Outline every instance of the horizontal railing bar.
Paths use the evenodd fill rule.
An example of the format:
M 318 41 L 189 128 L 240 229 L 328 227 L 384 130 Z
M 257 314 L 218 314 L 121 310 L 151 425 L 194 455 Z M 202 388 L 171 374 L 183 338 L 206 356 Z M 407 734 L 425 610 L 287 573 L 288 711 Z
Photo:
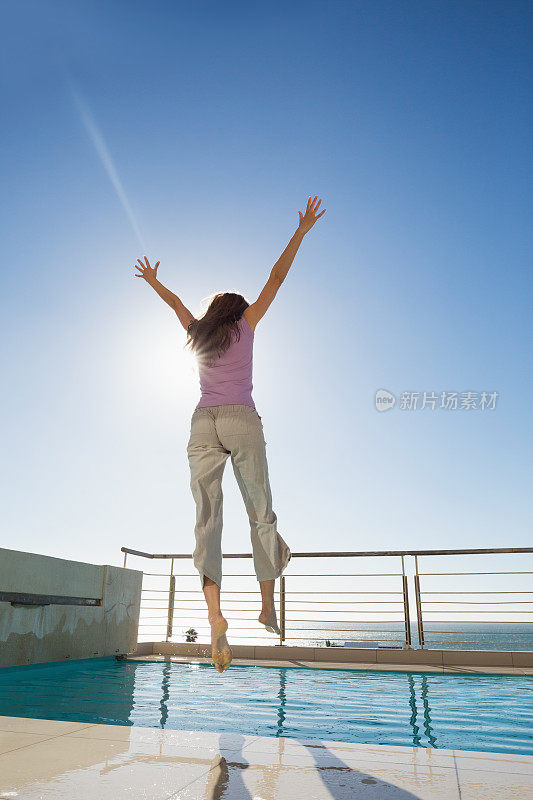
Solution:
M 490 630 L 480 631 L 459 631 L 451 629 L 441 629 L 437 630 L 427 630 L 427 634 L 440 633 L 452 634 L 463 633 L 468 633 L 474 635 L 485 636 L 490 633 Z M 288 618 L 287 623 L 302 622 L 325 624 L 346 622 L 346 620 L 319 619 L 321 620 L 295 618 L 293 619 Z M 257 618 L 236 617 L 226 614 L 227 619 L 235 622 L 248 621 L 255 621 Z M 483 624 L 519 624 L 512 621 L 507 621 L 473 621 Z M 378 622 L 381 624 L 391 622 L 397 623 L 399 620 L 358 620 L 370 624 Z M 524 632 L 511 632 L 505 635 L 512 636 L 531 636 L 532 630 Z M 173 615 L 175 620 L 182 619 L 190 621 L 190 616 Z M 155 617 L 149 617 L 143 616 L 142 619 L 162 619 L 167 620 L 166 616 L 162 615 Z M 351 628 L 349 629 L 335 629 L 345 631 L 367 631 L 368 629 Z M 194 626 L 209 628 L 208 624 L 202 625 L 195 622 Z M 440 622 L 437 620 L 430 621 L 427 623 Z M 139 623 L 143 625 L 148 625 L 153 623 Z M 310 629 L 319 631 L 322 629 Z M 378 632 L 383 631 L 380 628 Z M 401 632 L 399 631 L 390 631 L 393 632 Z M 533 624 L 533 622 L 525 624 Z
M 306 577 L 381 577 L 402 577 L 402 572 L 388 573 L 316 573 L 290 573 L 290 574 L 291 581 L 293 578 Z M 232 573 L 224 573 L 224 578 L 235 577 L 247 577 L 256 579 L 254 572 L 240 574 Z M 197 575 L 173 573 L 176 577 L 193 577 L 197 579 Z
M 358 619 L 357 622 L 363 622 L 367 625 L 381 624 L 383 623 L 384 625 L 389 622 L 394 622 L 399 624 L 402 620 L 394 619 Z M 335 628 L 335 630 L 344 630 L 348 631 L 351 628 Z M 313 620 L 302 620 L 305 622 L 310 622 Z M 308 630 L 308 628 L 302 628 L 302 630 Z M 293 630 L 297 630 L 294 627 Z M 329 635 L 327 638 L 330 639 Z
M 328 620 L 320 619 L 316 620 L 310 619 L 305 619 L 301 620 L 291 620 L 294 622 L 318 622 L 322 623 L 335 622 L 347 622 L 348 620 L 339 619 L 337 620 Z M 375 622 L 401 622 L 401 620 L 394 619 L 388 620 L 384 619 L 372 620 L 361 619 L 357 621 L 366 623 Z M 403 609 L 396 611 L 391 608 L 389 608 L 383 611 L 384 614 L 403 614 Z M 182 608 L 181 610 L 186 612 L 193 611 L 204 611 L 208 610 L 200 606 L 195 608 Z M 168 610 L 162 607 L 146 609 L 149 611 L 161 611 Z M 237 620 L 246 618 L 242 617 L 233 617 L 229 614 L 225 614 L 227 619 L 233 619 Z M 371 611 L 360 611 L 359 614 L 371 614 Z M 178 615 L 174 614 L 174 619 L 182 619 L 187 617 L 178 617 Z M 306 611 L 302 608 L 296 609 L 294 611 Z M 250 611 L 253 609 L 247 608 L 242 611 Z M 237 609 L 233 607 L 232 611 L 237 611 Z M 441 613 L 436 611 L 435 610 L 434 614 Z M 154 617 L 154 619 L 158 619 L 161 617 Z M 288 620 L 291 621 L 289 616 Z M 145 616 L 143 619 L 147 619 Z
M 309 605 L 322 604 L 326 604 L 330 605 L 338 602 L 353 605 L 353 604 L 367 601 L 314 601 L 309 601 Z M 147 606 L 146 610 L 155 610 L 168 609 L 168 606 L 162 607 Z M 206 605 L 199 608 L 195 607 L 189 607 L 184 610 L 206 610 Z M 353 613 L 351 609 L 344 610 L 340 608 L 336 609 L 341 613 Z M 302 600 L 286 600 L 286 603 L 290 602 L 293 603 L 302 603 Z M 190 600 L 182 599 L 181 602 L 194 602 L 193 598 Z M 378 601 L 381 602 L 385 602 L 392 603 L 401 601 Z M 302 611 L 306 609 L 292 609 L 295 611 Z M 231 602 L 230 600 L 226 600 L 225 603 Z M 246 602 L 254 602 L 256 601 L 243 601 Z M 259 605 L 261 601 L 257 601 Z M 230 610 L 236 610 L 235 608 Z M 249 608 L 244 610 L 250 610 Z
M 242 573 L 228 573 L 224 572 L 224 578 L 235 577 L 247 577 L 256 579 L 256 575 L 252 572 Z M 175 573 L 171 573 L 176 577 L 182 577 L 193 578 L 198 581 L 199 577 L 199 573 Z
M 425 630 L 425 634 L 441 633 L 448 634 L 456 634 L 458 633 L 463 634 L 465 633 L 474 635 L 485 636 L 491 632 L 487 631 L 482 632 L 478 631 L 459 631 L 461 632 L 450 630 Z M 515 636 L 531 636 L 532 632 L 528 631 L 529 632 L 514 632 L 507 634 L 502 635 Z M 501 634 L 503 632 L 498 632 Z
M 253 640 L 253 641 L 257 640 L 260 646 L 267 644 L 272 640 L 275 642 L 277 637 L 272 637 L 268 640 L 260 638 L 262 637 L 250 635 L 242 636 L 233 635 L 231 638 L 231 644 L 236 640 L 244 640 L 248 641 Z M 182 642 L 181 637 L 177 637 L 173 636 L 169 641 L 175 643 L 188 643 L 186 642 Z M 208 638 L 206 634 L 203 641 L 196 641 L 195 644 L 208 644 Z M 144 632 L 143 635 L 144 636 L 150 635 L 150 632 Z M 154 634 L 160 633 L 161 632 L 155 631 Z
M 170 577 L 172 573 L 152 573 L 144 572 L 143 570 L 143 575 L 146 576 L 165 577 Z
M 330 637 L 308 636 L 304 637 L 294 636 L 286 636 L 286 640 L 298 640 L 305 641 L 303 640 L 324 641 L 346 641 L 348 637 Z M 243 639 L 250 640 L 260 640 L 263 644 L 265 640 L 261 637 L 257 636 L 244 636 L 232 635 L 231 640 Z M 276 641 L 275 637 L 272 637 L 266 641 Z M 396 638 L 402 642 L 404 638 L 400 636 Z M 207 639 L 206 642 L 196 642 L 196 644 L 207 644 Z M 365 641 L 364 638 L 358 641 Z M 282 648 L 279 652 L 283 652 Z M 338 668 L 342 668 L 340 664 Z M 369 641 L 375 640 L 375 638 Z M 350 649 L 349 647 L 344 649 Z
M 258 631 L 257 627 L 250 628 L 248 627 L 241 627 L 240 630 L 243 631 Z M 293 628 L 291 630 L 298 631 L 304 631 L 307 629 Z M 310 636 L 301 638 L 308 638 L 312 639 L 321 638 L 316 636 Z M 390 633 L 395 633 L 395 631 L 382 631 L 385 633 L 389 632 Z M 323 639 L 332 639 L 328 636 Z M 340 629 L 340 632 L 344 632 L 343 629 Z M 231 638 L 236 638 L 233 634 Z M 287 638 L 295 638 L 293 637 L 287 636 Z M 347 638 L 348 637 L 343 637 L 343 640 Z M 345 630 L 350 630 L 349 628 Z M 400 634 L 401 636 L 401 631 Z
M 401 556 L 414 555 L 412 556 L 451 555 L 521 553 L 533 553 L 533 547 L 522 547 L 518 548 L 492 548 L 470 549 L 436 550 L 400 550 L 378 551 L 327 551 L 305 552 L 295 552 L 291 554 L 291 558 L 314 558 L 359 557 Z M 121 552 L 152 559 L 192 559 L 192 553 L 182 554 L 165 554 L 149 553 L 132 549 L 127 547 L 121 547 Z M 223 554 L 222 558 L 253 558 L 253 553 L 243 554 Z
M 291 579 L 299 577 L 402 577 L 402 572 L 388 573 L 298 573 L 291 573 L 290 574 Z M 255 573 L 251 572 L 245 573 L 224 573 L 224 578 L 235 577 L 243 577 L 256 579 Z M 198 573 L 176 573 L 172 573 L 176 577 L 183 577 L 198 580 Z M 144 576 L 157 576 L 170 577 L 171 573 L 151 573 L 144 572 Z M 438 574 L 436 573 L 426 573 L 429 574 Z
M 205 605 L 198 607 L 191 607 L 181 606 L 181 603 L 188 602 L 195 602 L 191 600 L 181 600 L 179 605 L 176 604 L 176 601 L 173 605 L 174 609 L 182 607 L 184 611 L 200 610 L 207 611 L 207 606 Z M 245 611 L 252 611 L 256 609 L 254 608 L 261 609 L 261 601 L 257 602 L 255 607 L 243 607 L 242 610 Z M 235 611 L 240 610 L 237 608 L 229 608 L 229 611 Z M 151 607 L 160 610 L 162 607 Z M 151 610 L 148 606 L 146 610 Z M 166 608 L 168 611 L 168 606 L 163 607 Z
M 334 637 L 328 636 L 324 637 L 318 636 L 295 636 L 287 635 L 285 640 L 302 640 L 335 641 L 339 641 L 343 642 L 350 639 L 348 637 Z M 397 639 L 403 641 L 403 637 L 400 633 Z M 378 637 L 374 636 L 373 638 L 368 640 L 369 641 L 373 641 Z M 364 638 L 357 640 L 362 642 L 366 641 Z M 350 649 L 349 647 L 344 649 Z M 241 638 L 246 638 L 244 637 L 238 637 Z M 353 648 L 354 650 L 357 648 Z
M 341 629 L 335 629 L 335 632 L 340 631 L 344 632 L 357 631 L 362 631 L 370 633 L 388 632 L 384 630 L 378 630 L 374 631 L 366 629 L 352 628 L 345 629 L 339 628 Z M 379 623 L 379 624 L 396 623 L 400 621 L 393 619 L 389 619 L 385 620 L 369 620 L 368 624 Z M 317 631 L 321 632 L 321 629 L 312 628 L 310 629 L 292 626 L 290 630 L 299 630 L 312 632 Z M 196 624 L 195 627 L 202 628 L 208 628 L 208 625 Z M 403 630 L 393 631 L 387 631 L 390 632 L 403 634 Z M 242 630 L 251 630 L 248 628 L 239 628 Z M 226 619 L 231 620 L 232 618 L 226 616 Z M 242 621 L 249 621 L 245 617 Z M 361 620 L 361 622 L 367 622 L 366 620 Z M 233 621 L 240 621 L 238 618 Z M 254 630 L 258 630 L 255 626 Z M 302 620 L 307 622 L 309 620 Z M 326 638 L 330 638 L 328 635 Z M 310 638 L 316 638 L 315 636 Z M 312 620 L 308 622 L 313 622 Z
M 482 624 L 533 624 L 533 620 L 529 621 L 522 621 L 519 623 L 515 620 L 467 620 L 464 622 L 472 622 Z M 503 613 L 501 612 L 481 612 L 479 609 L 474 612 L 470 612 L 466 611 L 465 612 L 457 611 L 452 613 Z M 444 620 L 435 620 L 427 619 L 424 615 L 425 623 L 431 623 L 433 622 L 438 623 Z M 448 613 L 446 612 L 428 611 L 429 614 L 438 613 Z M 531 612 L 521 612 L 518 611 L 514 612 L 505 612 L 508 613 L 533 613 Z
M 199 611 L 207 613 L 207 606 L 193 606 L 189 607 L 181 604 L 177 605 L 173 605 L 174 612 L 181 610 L 188 614 L 194 611 Z M 238 611 L 255 613 L 261 611 L 261 605 L 260 603 L 255 606 L 249 607 L 235 607 L 227 609 L 227 611 L 232 612 Z M 168 606 L 163 607 L 141 607 L 141 614 L 143 611 L 161 610 L 164 608 L 168 613 Z
M 425 573 L 418 572 L 419 576 L 446 576 L 469 575 L 520 575 L 524 574 L 529 575 L 533 574 L 533 571 L 506 571 L 504 572 L 463 572 L 441 573 Z
M 307 595 L 312 594 L 393 594 L 402 594 L 401 591 L 392 592 L 388 591 L 364 590 L 357 592 L 351 591 L 343 592 L 339 591 L 333 592 L 324 592 L 310 589 L 306 592 L 294 592 L 291 590 L 286 590 L 285 594 L 303 594 Z M 259 594 L 259 590 L 251 591 L 245 591 L 229 589 L 221 589 L 220 594 Z M 193 592 L 200 593 L 202 589 L 176 589 L 175 594 L 190 594 Z M 143 589 L 143 591 L 152 592 L 168 592 L 168 589 Z M 439 592 L 434 592 L 434 594 L 442 594 Z
M 349 620 L 325 619 L 313 619 L 291 618 L 287 618 L 287 623 L 300 622 L 304 622 L 318 624 L 328 624 L 332 623 L 336 624 L 341 623 L 349 623 Z M 404 621 L 402 620 L 381 620 L 379 622 L 392 622 L 399 623 Z M 361 620 L 355 620 L 355 622 L 362 622 L 366 624 L 367 620 L 359 619 Z M 348 629 L 337 629 L 340 630 L 350 630 Z M 372 621 L 368 621 L 369 624 Z
M 288 622 L 300 622 L 300 621 L 312 623 L 347 623 L 351 624 L 351 619 L 340 619 L 316 618 L 307 619 L 287 617 Z M 397 611 L 389 609 L 379 613 L 389 614 L 390 613 L 402 614 L 403 618 L 403 609 Z M 355 623 L 359 622 L 368 623 L 374 621 L 361 618 L 356 618 L 352 620 Z M 403 622 L 403 619 L 398 620 L 394 619 L 390 620 L 386 619 L 376 620 L 374 622 L 385 622 L 389 621 L 394 622 Z M 360 612 L 364 614 L 368 614 L 372 611 Z
M 237 602 L 241 605 L 248 604 L 252 604 L 261 605 L 261 599 L 248 599 L 244 598 L 239 600 L 235 600 L 225 599 L 224 604 L 231 603 L 229 602 L 237 603 Z M 175 603 L 188 603 L 199 602 L 202 598 L 198 597 L 190 598 L 176 598 Z M 143 598 L 143 603 L 154 602 L 161 602 L 165 598 Z M 204 608 L 208 607 L 204 604 Z
M 304 591 L 293 591 L 286 588 L 285 595 L 299 595 L 303 597 L 302 602 L 305 602 L 305 595 L 315 596 L 322 595 L 366 595 L 371 596 L 376 595 L 394 595 L 398 596 L 402 595 L 401 589 L 392 591 L 388 590 L 378 591 L 380 590 L 334 591 L 322 591 L 315 588 Z M 252 591 L 244 591 L 227 589 L 221 591 L 221 595 L 225 594 L 229 595 L 223 602 L 231 602 L 231 595 L 257 595 L 261 597 L 259 589 Z M 203 597 L 202 589 L 176 589 L 176 593 L 193 595 Z M 158 593 L 168 594 L 168 588 L 157 590 Z M 279 588 L 274 588 L 274 594 L 281 595 Z M 149 589 L 143 589 L 144 592 L 156 591 Z M 250 602 L 246 598 L 242 598 L 242 602 Z M 350 602 L 349 600 L 345 601 L 339 599 L 339 602 Z M 298 601 L 295 597 L 294 602 Z
M 402 572 L 388 573 L 322 573 L 295 573 L 291 572 L 287 575 L 292 579 L 302 577 L 347 577 L 402 577 Z
M 255 595 L 259 594 L 259 589 L 253 591 L 251 590 L 246 591 L 242 590 L 227 590 L 221 589 L 220 595 L 227 593 L 236 594 L 251 594 Z M 187 593 L 189 594 L 196 590 L 180 589 L 176 589 L 174 594 L 181 593 Z M 202 590 L 197 590 L 200 591 Z
M 364 591 L 318 591 L 314 590 L 302 591 L 298 591 L 286 590 L 286 594 L 313 595 L 317 594 L 320 595 L 345 595 L 347 594 L 352 595 L 359 594 L 366 595 L 375 594 L 384 595 L 386 594 L 401 595 L 402 591 L 376 591 L 372 590 Z M 221 590 L 221 596 L 225 593 L 236 594 L 251 594 L 255 595 L 259 594 L 259 590 L 253 591 L 245 591 Z M 196 591 L 199 592 L 202 590 L 190 590 L 184 589 L 180 590 L 176 589 L 174 593 L 185 593 L 189 594 Z M 168 594 L 168 590 L 157 590 L 160 591 L 166 591 Z M 146 590 L 149 591 L 156 591 L 154 590 Z
M 336 627 L 335 632 L 365 632 L 370 634 L 385 633 L 396 633 L 403 638 L 404 631 L 402 630 L 381 629 L 372 631 L 367 629 L 351 628 L 345 629 Z M 287 626 L 286 631 L 302 631 L 322 633 L 321 629 L 308 629 L 296 626 Z M 386 620 L 382 621 L 378 621 L 376 622 L 391 623 L 396 623 L 398 620 Z M 308 638 L 316 638 L 316 636 L 312 636 Z M 323 638 L 331 638 L 330 636 L 326 636 Z M 377 621 L 369 621 L 373 623 Z
M 425 613 L 434 614 L 445 614 L 449 613 L 458 614 L 471 614 L 475 613 L 498 614 L 504 613 L 507 614 L 533 614 L 533 609 L 529 610 L 511 609 L 502 610 L 498 609 L 479 609 L 479 608 L 467 610 L 457 609 L 445 609 L 441 610 L 435 609 L 429 609 L 424 606 Z
M 238 600 L 234 600 L 233 602 L 246 603 L 257 602 L 261 603 L 260 592 L 254 593 L 259 596 L 257 600 L 251 598 L 249 599 L 243 598 Z M 197 602 L 204 596 L 195 596 L 188 598 L 179 597 L 179 602 Z M 153 598 L 149 597 L 143 597 L 142 600 L 143 603 L 152 601 L 153 602 L 160 601 L 165 598 L 155 597 Z M 232 601 L 228 598 L 223 602 L 227 603 Z M 164 591 L 168 597 L 169 589 L 164 590 Z M 176 590 L 174 594 L 178 594 L 178 590 Z
M 336 619 L 291 618 L 286 618 L 288 623 L 299 622 L 306 622 L 312 624 L 329 624 L 350 623 L 350 620 Z M 257 617 L 250 618 L 238 616 L 233 616 L 229 614 L 225 614 L 225 618 L 236 622 L 250 620 L 257 620 Z M 174 613 L 173 620 L 182 619 L 186 620 L 190 619 L 190 615 L 182 615 Z M 159 619 L 166 618 L 162 616 L 160 617 L 142 617 L 142 619 Z M 367 620 L 356 620 L 356 622 L 362 622 L 367 623 Z M 403 620 L 390 620 L 399 623 Z M 380 620 L 380 622 L 385 622 L 388 620 Z M 389 612 L 393 614 L 397 612 Z
M 330 619 L 319 614 L 320 610 L 303 608 L 290 608 L 286 618 L 292 618 L 292 613 L 306 613 L 316 615 L 310 617 L 308 621 L 327 621 Z M 345 617 L 335 621 L 340 622 L 349 622 L 352 618 L 371 613 L 372 609 L 366 611 L 361 609 L 348 612 L 345 612 L 341 609 L 330 609 L 338 613 L 345 613 Z M 199 612 L 202 617 L 207 613 L 206 607 L 187 607 L 174 605 L 174 617 L 179 610 L 188 617 L 193 612 Z M 232 615 L 238 612 L 245 613 L 259 613 L 261 609 L 260 604 L 254 608 L 233 608 L 227 609 L 225 616 L 237 619 L 242 617 Z M 163 610 L 168 612 L 168 607 L 153 607 L 151 608 L 141 608 L 141 617 L 147 618 L 144 612 L 155 610 Z M 400 609 L 387 608 L 379 610 L 378 613 L 389 614 L 389 613 L 398 614 L 402 613 Z M 162 615 L 151 615 L 158 618 Z M 506 614 L 511 614 L 511 611 L 507 611 Z M 442 619 L 434 621 L 443 621 Z
M 355 604 L 361 605 L 363 604 L 367 605 L 385 604 L 389 605 L 398 604 L 402 605 L 402 614 L 403 612 L 403 605 L 401 600 L 396 600 L 392 599 L 390 600 L 354 601 L 350 601 L 352 605 Z M 499 601 L 503 603 L 529 603 L 533 601 Z M 455 602 L 450 600 L 451 601 L 426 601 L 429 603 L 444 603 L 451 604 Z M 148 602 L 152 600 L 156 602 L 157 598 L 145 598 L 142 602 Z M 181 598 L 180 602 L 194 602 L 195 598 L 189 600 Z M 244 601 L 247 602 L 255 602 L 261 604 L 260 598 L 258 601 Z M 352 613 L 351 609 L 346 611 L 345 613 Z M 305 601 L 300 600 L 298 601 L 292 601 L 301 603 Z M 312 602 L 321 602 L 319 601 L 309 601 Z M 458 600 L 456 604 L 460 604 Z M 336 601 L 330 601 L 333 603 Z M 338 610 L 342 612 L 342 609 Z
M 429 641 L 435 644 L 483 644 L 483 642 L 479 642 L 479 640 L 452 640 L 454 641 L 446 640 L 428 640 L 425 635 L 425 641 L 426 645 Z M 514 643 L 507 641 L 496 641 L 492 640 L 490 644 L 503 644 L 508 645 Z M 528 644 L 531 642 L 521 642 L 519 643 L 522 647 L 524 644 Z M 533 644 L 533 639 L 531 643 Z
M 387 594 L 398 595 L 402 595 L 401 591 L 390 592 L 386 591 L 364 591 L 362 592 L 355 592 L 355 594 L 361 594 L 365 595 L 376 594 L 383 595 Z M 327 603 L 329 604 L 338 602 L 343 603 L 355 603 L 361 601 L 329 601 L 309 600 L 308 603 Z M 286 602 L 290 602 L 294 603 L 299 602 L 306 602 L 303 600 L 296 599 L 294 600 L 286 600 Z M 294 593 L 286 590 L 286 594 L 292 594 Z M 302 593 L 305 594 L 314 594 L 310 590 L 309 593 Z M 316 594 L 325 594 L 320 592 L 316 592 Z M 337 594 L 337 592 L 333 592 L 333 594 Z
M 435 594 L 439 595 L 444 594 L 507 594 L 526 594 L 530 593 L 533 594 L 533 591 L 527 590 L 499 591 L 501 590 L 486 590 L 474 591 L 468 590 L 470 591 L 421 591 L 420 594 Z
M 317 574 L 291 574 L 287 577 L 291 579 L 303 577 L 312 578 L 320 577 L 331 578 L 368 577 L 392 577 L 403 578 L 402 573 L 366 574 L 329 573 Z M 442 576 L 453 577 L 465 575 L 485 575 L 489 576 L 502 575 L 533 575 L 533 572 L 521 572 L 497 573 L 486 572 L 482 573 L 419 573 L 419 577 L 423 577 Z M 166 574 L 152 574 L 152 576 L 164 578 L 172 577 L 172 575 Z M 198 576 L 185 576 L 174 573 L 173 577 L 193 577 L 196 581 Z M 248 577 L 256 580 L 256 576 L 252 574 L 247 574 L 239 577 Z M 201 589 L 192 588 L 184 591 L 202 592 Z M 143 589 L 143 591 L 165 591 L 165 589 Z M 231 576 L 224 573 L 224 578 L 240 576 Z M 223 590 L 221 591 L 234 591 L 230 589 Z M 143 573 L 145 577 L 149 575 L 148 573 Z M 435 593 L 439 593 L 437 589 Z M 455 591 L 460 592 L 460 590 Z
M 379 629 L 379 631 L 374 631 L 366 629 L 354 628 L 349 629 L 338 629 L 334 632 L 346 632 L 355 633 L 364 632 L 375 636 L 376 633 L 391 633 L 398 634 L 398 638 L 403 638 L 403 630 L 387 629 Z M 295 631 L 305 631 L 309 633 L 314 633 L 316 629 L 315 630 L 311 629 L 299 628 L 294 627 L 294 628 L 289 629 Z M 204 630 L 208 630 L 210 626 L 208 625 L 195 625 L 195 629 Z M 240 628 L 240 630 L 259 630 L 255 627 L 253 628 Z M 321 638 L 313 635 L 306 638 Z M 324 636 L 323 639 L 330 639 L 330 636 Z M 320 628 L 317 633 L 321 633 Z M 345 639 L 349 637 L 342 637 Z
M 363 609 L 359 610 L 351 608 L 345 610 L 341 608 L 338 611 L 339 614 L 370 614 L 370 611 L 363 611 Z M 382 610 L 384 614 L 398 614 L 403 613 L 403 608 L 396 610 L 392 608 L 386 608 Z M 198 610 L 203 611 L 207 610 L 205 606 L 200 606 L 200 609 L 196 606 L 188 606 L 190 607 L 182 609 L 185 611 L 196 611 Z M 160 611 L 163 606 L 146 606 L 146 611 Z M 298 611 L 306 611 L 306 608 L 292 608 L 293 612 Z M 312 608 L 308 610 L 310 614 L 314 613 L 318 609 L 312 609 Z M 252 608 L 243 608 L 243 611 L 252 611 Z M 327 601 L 323 601 L 322 605 L 331 605 L 331 603 L 327 603 Z M 445 613 L 445 611 L 441 612 L 435 609 L 435 614 Z M 230 608 L 229 611 L 238 611 L 238 608 Z M 313 603 L 321 603 L 321 600 L 313 600 Z M 185 600 L 186 603 L 192 603 L 192 600 Z M 302 603 L 302 600 L 292 601 Z M 260 608 L 260 603 L 258 603 L 256 608 Z M 389 605 L 391 605 L 393 601 L 389 601 Z M 401 601 L 397 601 L 399 605 Z M 379 602 L 385 602 L 384 600 Z M 174 609 L 176 606 L 174 603 Z M 511 611 L 507 612 L 511 614 Z M 523 613 L 529 613 L 528 611 Z M 477 609 L 474 609 L 475 612 Z M 456 613 L 460 613 L 459 611 Z
M 183 610 L 188 612 L 191 611 L 202 611 L 206 612 L 207 610 L 206 605 L 201 607 L 195 607 L 183 608 Z M 168 610 L 168 606 L 163 607 L 149 607 L 145 610 Z M 253 609 L 248 608 L 242 610 L 249 611 Z M 229 609 L 234 611 L 238 609 L 236 609 Z M 176 605 L 173 606 L 176 608 Z
M 430 604 L 455 604 L 453 605 L 462 604 L 490 604 L 494 605 L 499 604 L 533 604 L 533 600 L 531 601 L 517 601 L 513 600 L 505 601 L 463 601 L 447 600 L 439 601 L 441 600 L 432 601 L 426 600 L 423 605 Z
M 361 601 L 351 601 L 352 603 L 363 604 L 369 604 L 373 605 L 378 604 L 392 604 L 397 603 L 401 604 L 403 602 L 400 600 L 396 600 L 390 599 L 392 600 L 383 600 Z M 440 602 L 454 602 L 452 601 L 437 601 Z M 319 601 L 309 601 L 312 602 L 321 602 Z M 296 600 L 295 602 L 304 602 Z M 350 611 L 346 611 L 346 613 L 351 613 Z M 531 602 L 529 601 L 521 601 L 524 602 Z M 402 614 L 403 612 L 403 606 L 402 608 Z M 335 602 L 334 600 L 330 602 Z M 431 600 L 427 602 L 432 602 Z M 508 602 L 513 602 L 512 600 Z
M 366 589 L 362 591 L 358 592 L 352 592 L 354 591 L 346 592 L 323 592 L 322 590 L 318 590 L 310 589 L 306 592 L 295 592 L 291 589 L 286 589 L 284 594 L 403 594 L 400 590 L 395 592 L 385 591 L 381 592 L 373 589 Z
M 246 621 L 252 621 L 257 622 L 257 617 L 249 618 L 243 617 L 239 617 L 235 618 L 230 616 L 226 614 L 225 617 L 228 621 L 233 621 L 237 622 Z M 194 627 L 204 628 L 208 628 L 211 626 L 207 623 L 201 624 L 194 623 Z M 183 617 L 178 615 L 174 615 L 172 620 L 186 619 L 190 619 L 187 617 Z
M 257 631 L 258 627 L 257 626 L 252 628 L 250 627 L 240 627 L 239 630 L 242 631 Z M 232 638 L 244 638 L 242 637 L 236 637 L 233 633 L 231 637 Z M 208 626 L 198 626 L 199 628 L 206 627 Z M 274 641 L 276 641 L 275 638 Z

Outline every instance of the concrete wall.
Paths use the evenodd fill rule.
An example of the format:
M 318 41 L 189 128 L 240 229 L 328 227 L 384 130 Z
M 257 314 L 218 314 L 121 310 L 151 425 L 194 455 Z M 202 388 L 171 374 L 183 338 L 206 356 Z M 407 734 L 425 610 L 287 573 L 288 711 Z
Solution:
M 98 565 L 0 548 L 0 592 L 10 592 L 78 598 L 92 598 L 98 600 L 98 605 L 47 604 L 27 605 L 0 600 L 0 667 L 128 653 L 136 650 L 143 572 L 107 565 Z

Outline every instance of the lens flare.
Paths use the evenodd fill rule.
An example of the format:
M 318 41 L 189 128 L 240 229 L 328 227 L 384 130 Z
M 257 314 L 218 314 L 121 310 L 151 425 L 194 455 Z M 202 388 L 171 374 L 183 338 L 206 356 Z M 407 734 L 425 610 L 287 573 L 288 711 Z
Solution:
M 123 208 L 135 233 L 143 252 L 147 251 L 143 240 L 134 214 L 105 141 L 104 137 L 97 124 L 93 114 L 86 100 L 79 89 L 74 83 L 70 76 L 67 81 L 69 87 L 72 100 L 84 127 L 88 134 L 104 168 L 117 194 Z

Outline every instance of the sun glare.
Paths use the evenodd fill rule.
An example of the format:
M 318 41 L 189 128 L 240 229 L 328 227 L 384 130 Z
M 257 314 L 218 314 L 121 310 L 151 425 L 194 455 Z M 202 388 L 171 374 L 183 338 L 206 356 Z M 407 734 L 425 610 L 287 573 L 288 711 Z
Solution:
M 114 374 L 113 380 L 121 385 L 128 396 L 130 405 L 146 408 L 146 404 L 158 414 L 174 416 L 182 411 L 186 414 L 199 399 L 199 379 L 196 358 L 185 345 L 186 339 L 185 330 L 170 331 L 164 321 L 159 320 L 153 325 L 149 336 L 139 337 L 138 330 L 131 327 L 131 323 L 121 329 L 117 342 L 117 350 L 110 366 Z

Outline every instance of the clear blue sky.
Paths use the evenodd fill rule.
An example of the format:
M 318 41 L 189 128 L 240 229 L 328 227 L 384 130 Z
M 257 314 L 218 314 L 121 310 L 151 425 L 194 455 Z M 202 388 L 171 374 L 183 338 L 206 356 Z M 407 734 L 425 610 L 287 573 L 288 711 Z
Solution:
M 304 241 L 277 299 L 255 331 L 254 400 L 263 419 L 278 528 L 293 550 L 434 547 L 524 546 L 531 543 L 531 103 L 532 5 L 518 2 L 157 2 L 5 2 L 1 60 L 3 222 L 2 227 L 2 546 L 99 563 L 121 563 L 120 545 L 160 552 L 192 552 L 194 512 L 185 447 L 199 388 L 178 319 L 145 282 L 133 277 L 136 258 L 160 259 L 159 277 L 197 315 L 203 300 L 215 291 L 238 290 L 252 303 L 292 234 L 309 195 L 319 194 L 327 211 Z M 495 410 L 375 411 L 374 392 L 382 387 L 390 391 L 496 391 Z M 225 477 L 225 552 L 250 550 L 247 520 L 229 461 Z

